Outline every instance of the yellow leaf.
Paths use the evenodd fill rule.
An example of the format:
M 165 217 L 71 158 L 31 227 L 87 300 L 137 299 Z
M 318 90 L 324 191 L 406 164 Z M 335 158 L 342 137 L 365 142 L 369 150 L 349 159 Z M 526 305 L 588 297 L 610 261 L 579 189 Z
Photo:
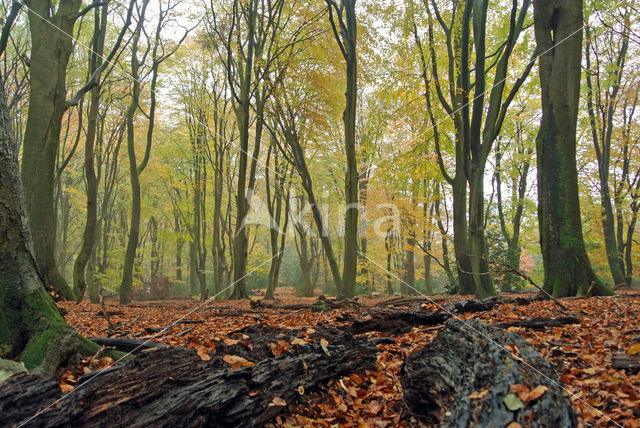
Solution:
M 225 345 L 230 346 L 237 344 L 241 341 L 239 340 L 238 340 L 226 338 L 223 342 Z
M 307 343 L 304 339 L 300 338 L 295 338 L 291 343 L 292 345 L 296 345 L 303 346 Z
M 631 355 L 635 355 L 640 353 L 640 343 L 639 343 L 631 346 L 627 351 L 627 353 Z

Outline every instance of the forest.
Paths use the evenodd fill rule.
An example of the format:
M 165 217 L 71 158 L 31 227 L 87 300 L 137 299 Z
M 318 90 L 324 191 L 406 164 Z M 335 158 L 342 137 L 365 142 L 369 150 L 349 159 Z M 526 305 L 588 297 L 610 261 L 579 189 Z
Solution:
M 640 401 L 640 233 L 637 227 L 640 204 L 640 5 L 639 1 L 567 0 L 0 0 L 0 424 L 10 426 L 122 425 L 253 426 L 640 426 Z

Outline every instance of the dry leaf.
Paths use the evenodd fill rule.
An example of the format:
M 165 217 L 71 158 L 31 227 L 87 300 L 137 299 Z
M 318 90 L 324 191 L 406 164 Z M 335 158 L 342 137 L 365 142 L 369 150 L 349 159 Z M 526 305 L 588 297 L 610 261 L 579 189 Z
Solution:
M 537 399 L 543 395 L 548 391 L 548 387 L 541 385 L 539 385 L 531 391 L 528 395 L 527 399 L 524 401 L 532 401 Z
M 198 355 L 201 359 L 203 361 L 207 361 L 211 360 L 211 358 L 208 354 L 208 351 L 205 347 L 201 346 L 200 346 L 196 348 L 196 350 Z
M 306 345 L 307 342 L 304 339 L 300 338 L 296 338 L 290 343 L 293 345 L 303 346 Z
M 286 401 L 283 399 L 279 397 L 274 397 L 270 405 L 274 406 L 285 407 L 286 405 Z
M 635 355 L 640 353 L 640 343 L 639 343 L 631 346 L 627 351 L 627 353 L 631 355 Z
M 468 396 L 468 398 L 473 399 L 481 399 L 485 397 L 488 393 L 488 390 L 484 389 L 486 390 L 476 391 L 475 391 Z
M 522 384 L 514 384 L 510 385 L 510 392 L 516 394 L 520 400 L 525 401 L 527 401 L 527 398 L 529 394 L 529 388 L 526 386 Z
M 242 357 L 235 355 L 228 355 L 228 354 L 223 356 L 223 361 L 224 361 L 229 364 L 231 364 L 231 370 L 234 370 L 241 367 L 253 366 L 256 364 L 254 363 L 249 361 Z

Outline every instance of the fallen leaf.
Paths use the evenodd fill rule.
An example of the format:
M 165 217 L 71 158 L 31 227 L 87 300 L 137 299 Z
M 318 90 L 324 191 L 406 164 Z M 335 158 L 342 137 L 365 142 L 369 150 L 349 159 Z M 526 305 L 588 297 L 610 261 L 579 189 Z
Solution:
M 323 338 L 321 338 L 320 341 L 321 346 L 323 350 L 327 356 L 330 356 L 330 351 L 329 353 L 328 346 L 329 344 L 327 340 Z
M 548 387 L 541 385 L 539 385 L 531 391 L 528 395 L 526 401 L 532 401 L 537 399 L 543 395 L 548 391 Z
M 468 398 L 473 399 L 479 399 L 483 398 L 487 395 L 489 391 L 485 389 L 486 390 L 476 391 L 475 391 L 468 396 Z
M 239 340 L 226 338 L 223 342 L 225 345 L 230 346 L 238 344 L 241 341 Z
M 286 401 L 283 399 L 279 397 L 274 397 L 270 405 L 275 406 L 281 407 L 285 407 L 286 405 Z
M 507 408 L 511 411 L 516 411 L 523 407 L 523 403 L 518 396 L 512 393 L 511 393 L 504 395 L 506 396 L 502 399 Z
M 528 387 L 522 384 L 514 384 L 510 385 L 510 392 L 515 394 L 523 401 L 527 401 L 527 398 L 530 392 Z
M 206 348 L 202 346 L 200 346 L 196 348 L 196 350 L 198 355 L 201 359 L 203 361 L 207 361 L 211 360 L 211 358 L 208 354 L 208 352 Z
M 231 370 L 234 370 L 238 368 L 243 367 L 253 366 L 256 364 L 250 361 L 249 361 L 242 357 L 235 355 L 228 355 L 228 354 L 223 356 L 223 361 L 231 365 Z
M 293 345 L 303 346 L 306 345 L 307 342 L 304 339 L 300 338 L 296 338 L 290 343 Z
M 515 422 L 511 422 L 506 428 L 522 428 L 522 427 L 519 423 L 514 421 Z
M 63 393 L 66 393 L 74 389 L 74 386 L 66 383 L 64 383 L 60 385 L 60 388 Z
M 640 353 L 640 343 L 639 343 L 631 346 L 627 351 L 627 353 L 631 355 L 635 355 Z
M 376 400 L 371 400 L 367 405 L 366 409 L 369 414 L 377 415 L 383 407 L 381 403 Z

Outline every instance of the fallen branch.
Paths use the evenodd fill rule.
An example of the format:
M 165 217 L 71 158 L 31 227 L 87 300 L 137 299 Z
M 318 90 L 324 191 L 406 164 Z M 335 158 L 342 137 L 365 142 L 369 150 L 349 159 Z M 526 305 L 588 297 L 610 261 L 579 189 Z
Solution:
M 167 348 L 167 345 L 161 343 L 127 338 L 95 337 L 88 339 L 99 345 L 114 348 L 119 351 L 136 354 L 146 349 L 157 348 Z
M 536 288 L 548 298 L 552 300 L 556 305 L 560 307 L 563 313 L 569 312 L 569 309 L 564 305 L 561 302 L 535 283 L 530 277 L 509 264 L 501 262 L 493 261 L 492 260 L 491 264 L 496 264 L 506 268 L 508 272 L 513 273 L 528 281 L 528 283 Z
M 640 370 L 640 355 L 634 355 L 623 353 L 617 353 L 613 355 L 611 367 L 614 369 L 639 370 Z
M 502 328 L 517 327 L 531 328 L 537 330 L 543 330 L 547 327 L 558 327 L 570 324 L 579 324 L 580 320 L 576 317 L 570 316 L 565 317 L 555 318 L 541 318 L 539 317 L 522 320 L 513 321 L 494 324 L 495 325 Z

